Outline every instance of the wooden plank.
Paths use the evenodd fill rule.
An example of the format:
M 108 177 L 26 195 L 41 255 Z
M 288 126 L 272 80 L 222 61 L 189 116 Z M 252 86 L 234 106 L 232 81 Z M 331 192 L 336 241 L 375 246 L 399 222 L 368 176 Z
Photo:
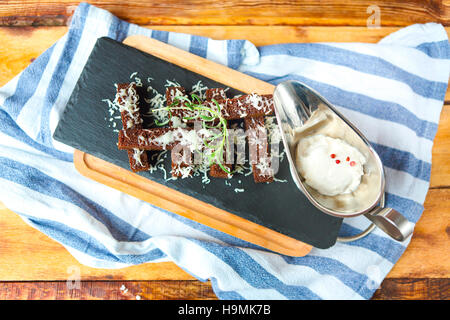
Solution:
M 203 283 L 199 281 L 176 280 L 170 281 L 157 281 L 82 281 L 78 283 L 62 281 L 56 282 L 0 282 L 0 300 L 139 300 L 213 300 L 217 299 L 213 291 L 209 282 Z
M 0 37 L 1 41 L 0 50 L 0 86 L 2 86 L 28 66 L 31 62 L 41 54 L 67 32 L 67 28 L 65 27 L 41 28 L 26 27 L 22 28 L 0 28 Z
M 64 281 L 58 282 L 0 282 L 0 300 L 128 300 L 212 300 L 217 299 L 211 287 L 210 282 L 203 283 L 199 281 L 181 281 L 81 281 L 78 288 L 76 283 L 68 284 Z M 446 278 L 424 279 L 415 279 L 401 278 L 399 279 L 385 279 L 380 287 L 375 293 L 372 299 L 377 300 L 450 300 L 450 279 Z
M 90 3 L 111 12 L 121 18 L 137 24 L 184 25 L 335 25 L 366 26 L 368 18 L 375 12 L 370 9 L 376 7 L 380 14 L 380 21 L 382 26 L 403 26 L 415 23 L 438 22 L 450 25 L 449 2 L 444 0 L 436 1 L 407 0 L 403 1 L 361 0 L 348 1 L 344 0 L 324 1 L 305 0 L 301 1 L 235 0 L 214 1 L 210 0 L 193 0 L 189 1 L 175 0 L 167 0 L 163 2 L 156 0 L 141 0 L 127 1 L 122 3 L 100 0 L 94 0 Z M 0 6 L 0 25 L 26 26 L 31 25 L 64 25 L 79 1 L 61 0 L 49 0 L 44 2 L 35 0 L 8 1 L 7 5 Z
M 384 37 L 402 28 L 400 27 L 390 27 L 372 28 L 353 26 L 338 26 L 333 27 L 327 26 L 227 26 L 175 26 L 153 25 L 145 25 L 142 27 L 158 30 L 186 33 L 209 37 L 215 39 L 245 39 L 250 41 L 257 46 L 262 46 L 283 43 L 298 43 L 321 42 L 353 42 L 376 43 Z M 446 27 L 447 34 L 450 34 L 450 27 Z
M 450 256 L 447 251 L 450 245 L 450 227 L 449 223 L 450 219 L 450 189 L 430 189 L 424 205 L 425 209 L 420 219 L 416 225 L 411 242 L 406 250 L 398 262 L 387 276 L 389 278 L 450 278 Z
M 438 278 L 436 279 L 415 279 L 401 278 L 399 279 L 387 279 L 382 283 L 381 288 L 377 290 L 372 298 L 374 300 L 450 300 L 450 279 L 447 278 L 443 279 Z
M 435 188 L 450 187 L 450 104 L 445 104 L 442 110 L 439 124 L 432 151 L 432 164 L 430 182 L 430 187 Z

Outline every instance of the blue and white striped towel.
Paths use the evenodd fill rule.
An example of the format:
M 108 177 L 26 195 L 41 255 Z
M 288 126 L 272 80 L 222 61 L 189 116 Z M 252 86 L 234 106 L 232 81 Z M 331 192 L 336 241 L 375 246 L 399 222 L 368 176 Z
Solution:
M 378 151 L 386 167 L 387 181 L 387 204 L 404 214 L 410 221 L 417 222 L 423 210 L 423 204 L 429 185 L 432 143 L 436 132 L 450 71 L 450 49 L 445 29 L 438 24 L 413 25 L 388 36 L 377 44 L 348 43 L 294 44 L 274 45 L 257 48 L 245 40 L 218 41 L 191 35 L 148 30 L 122 21 L 105 11 L 83 3 L 76 10 L 67 34 L 0 90 L 0 201 L 17 213 L 28 223 L 62 244 L 84 265 L 103 268 L 117 268 L 148 262 L 172 261 L 201 281 L 211 279 L 214 291 L 221 299 L 369 299 L 410 242 L 398 243 L 377 230 L 363 239 L 350 243 L 339 243 L 327 250 L 313 249 L 307 257 L 295 258 L 273 253 L 153 206 L 81 176 L 72 164 L 72 149 L 53 140 L 52 134 L 93 46 L 99 37 L 107 36 L 120 41 L 132 34 L 147 35 L 275 84 L 287 79 L 297 79 L 318 90 L 363 131 Z M 353 234 L 368 226 L 362 217 L 344 220 L 341 235 Z

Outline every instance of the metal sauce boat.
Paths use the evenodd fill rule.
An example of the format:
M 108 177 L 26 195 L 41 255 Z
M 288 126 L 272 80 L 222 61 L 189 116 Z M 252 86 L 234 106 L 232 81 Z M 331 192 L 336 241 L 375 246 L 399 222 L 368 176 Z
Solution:
M 391 208 L 384 208 L 385 178 L 383 165 L 377 153 L 359 130 L 341 114 L 325 99 L 315 91 L 302 83 L 297 81 L 286 81 L 281 83 L 275 88 L 274 96 L 275 111 L 290 168 L 292 177 L 297 186 L 315 207 L 327 214 L 338 217 L 345 218 L 363 215 L 372 222 L 370 232 L 375 225 L 396 240 L 403 241 L 412 234 L 414 225 L 398 212 Z M 310 119 L 314 111 L 319 109 L 331 113 L 344 125 L 351 129 L 352 144 L 365 152 L 368 161 L 364 166 L 364 172 L 370 172 L 371 179 L 366 190 L 366 197 L 357 200 L 357 204 L 348 205 L 331 197 L 327 197 L 320 194 L 315 190 L 304 183 L 304 179 L 300 175 L 295 165 L 296 157 L 296 147 L 298 140 L 298 133 L 304 130 L 306 121 Z M 368 229 L 360 235 L 352 238 L 351 240 L 357 239 L 368 233 Z

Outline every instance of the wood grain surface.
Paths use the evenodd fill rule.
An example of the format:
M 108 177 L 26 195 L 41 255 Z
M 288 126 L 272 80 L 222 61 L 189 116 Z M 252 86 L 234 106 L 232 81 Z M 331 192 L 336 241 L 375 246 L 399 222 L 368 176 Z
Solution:
M 219 39 L 237 38 L 250 40 L 257 45 L 288 42 L 346 41 L 375 42 L 402 26 L 414 23 L 431 21 L 450 26 L 449 1 L 320 1 L 302 1 L 301 5 L 295 1 L 258 1 L 235 1 L 212 2 L 208 1 L 151 1 L 112 2 L 95 1 L 91 3 L 107 9 L 122 18 L 157 29 L 197 34 Z M 29 226 L 0 203 L 0 299 L 134 299 L 138 297 L 144 299 L 215 299 L 209 282 L 201 283 L 172 263 L 146 264 L 116 270 L 94 269 L 79 264 L 64 247 Z M 433 150 L 433 160 L 430 187 L 425 204 L 425 210 L 416 227 L 411 244 L 376 292 L 373 299 L 449 299 L 450 258 L 448 252 L 450 232 L 450 93 L 448 90 Z M 26 67 L 30 62 L 61 37 L 68 30 L 64 25 L 77 3 L 70 1 L 8 1 L 7 5 L 0 4 L 0 25 L 21 27 L 0 27 L 0 87 Z M 380 6 L 382 29 L 369 29 L 365 27 L 368 15 L 366 10 L 369 5 Z M 78 289 L 68 289 L 66 281 L 74 269 L 79 271 L 82 280 Z
M 391 0 L 386 1 L 378 0 L 326 0 L 322 1 L 308 0 L 299 1 L 273 0 L 224 0 L 220 1 L 206 0 L 192 0 L 188 1 L 172 0 L 134 0 L 112 2 L 108 1 L 94 0 L 88 2 L 105 9 L 119 17 L 128 21 L 139 24 L 184 25 L 309 25 L 366 26 L 371 13 L 370 8 L 376 8 L 381 12 L 381 26 L 404 26 L 414 23 L 439 22 L 446 25 L 450 25 L 450 3 L 446 0 L 432 0 L 428 1 L 414 0 L 397 1 Z M 21 26 L 64 25 L 79 2 L 66 0 L 49 0 L 45 1 L 31 0 L 21 0 L 19 1 L 8 1 L 6 5 L 0 6 L 0 24 L 10 26 Z
M 201 300 L 213 300 L 217 299 L 211 287 L 210 282 L 170 280 L 163 281 L 157 280 L 149 281 L 83 281 L 76 283 L 61 281 L 44 282 L 40 281 L 28 282 L 3 282 L 0 291 L 0 300 Z M 419 300 L 450 300 L 450 279 L 432 278 L 417 279 L 401 278 L 399 279 L 386 279 L 381 287 L 373 296 L 373 300 L 396 300 L 400 299 Z

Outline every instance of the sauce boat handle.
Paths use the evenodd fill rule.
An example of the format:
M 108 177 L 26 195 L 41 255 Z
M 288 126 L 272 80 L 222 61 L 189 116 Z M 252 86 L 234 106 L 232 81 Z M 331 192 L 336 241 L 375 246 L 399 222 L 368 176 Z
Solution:
M 403 241 L 407 239 L 412 233 L 414 228 L 414 224 L 409 221 L 401 214 L 395 210 L 391 208 L 384 208 L 377 206 L 369 212 L 365 214 L 364 213 L 365 217 L 372 221 L 373 223 L 387 234 L 394 239 L 398 241 Z

